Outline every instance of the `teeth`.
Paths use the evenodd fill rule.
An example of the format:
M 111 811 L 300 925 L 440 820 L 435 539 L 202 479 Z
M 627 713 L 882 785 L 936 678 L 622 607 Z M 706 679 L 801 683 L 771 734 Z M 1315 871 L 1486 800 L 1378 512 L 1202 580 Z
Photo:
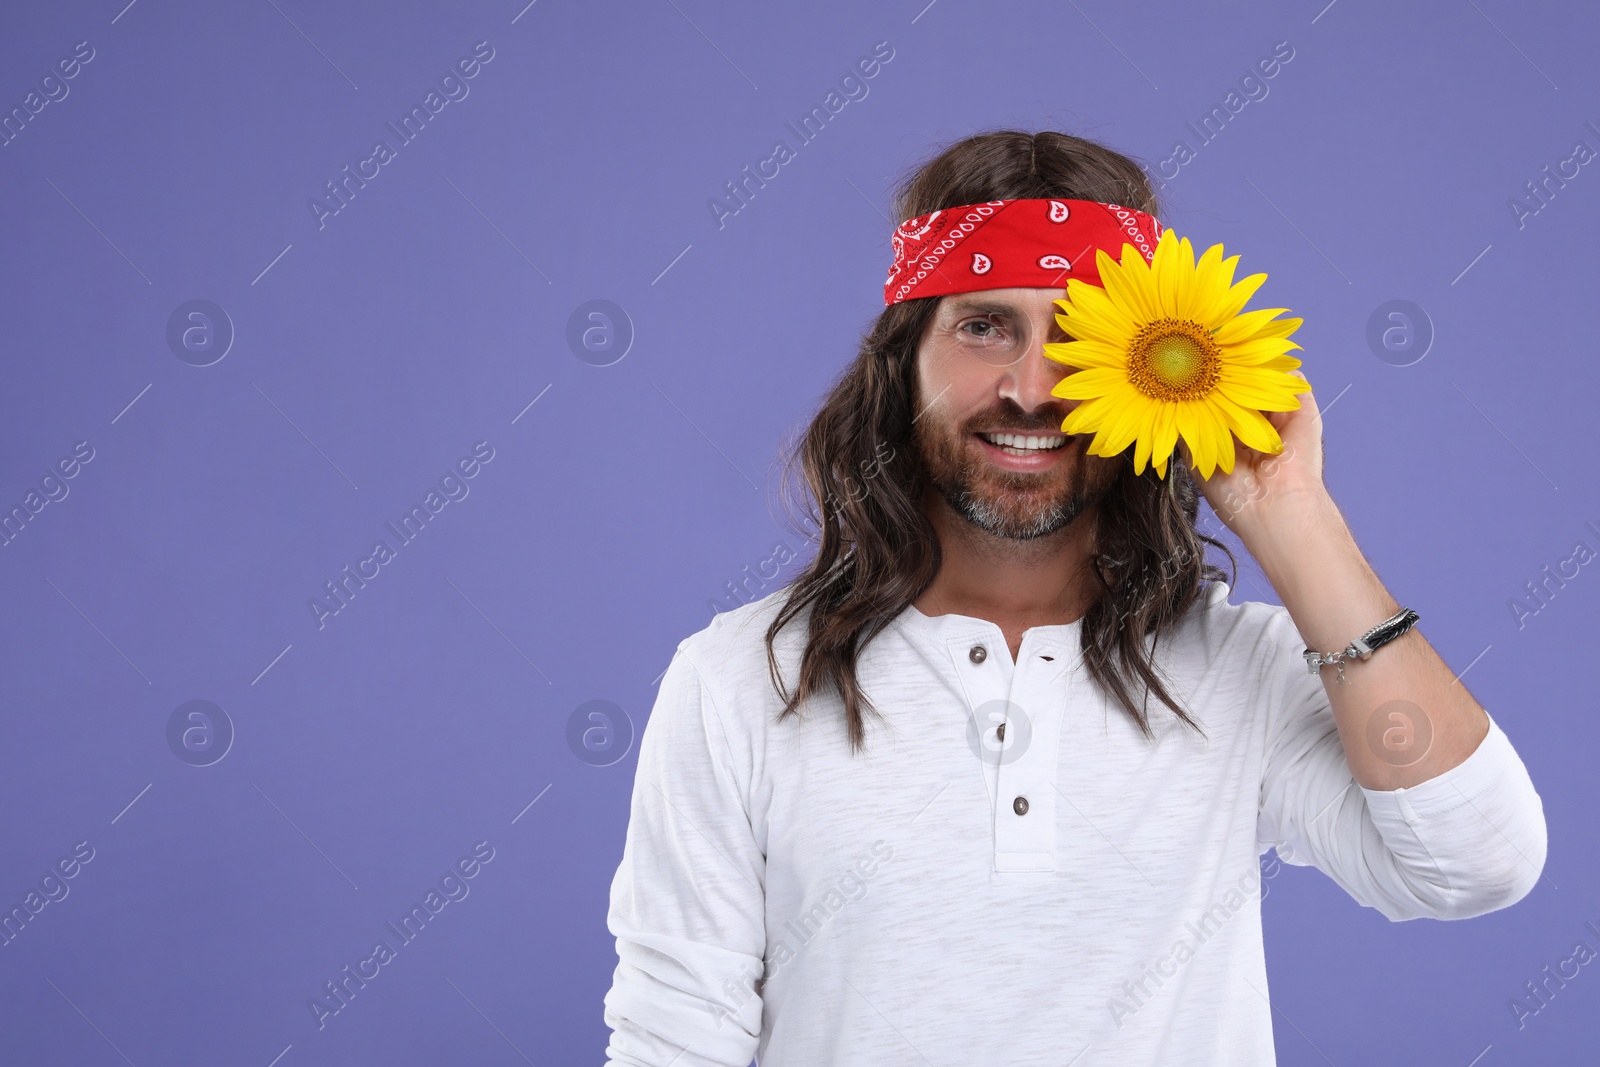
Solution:
M 1002 433 L 1003 434 L 981 434 L 984 439 L 997 446 L 1028 450 L 1053 450 L 1063 446 L 1067 440 L 1063 435 L 1022 435 Z

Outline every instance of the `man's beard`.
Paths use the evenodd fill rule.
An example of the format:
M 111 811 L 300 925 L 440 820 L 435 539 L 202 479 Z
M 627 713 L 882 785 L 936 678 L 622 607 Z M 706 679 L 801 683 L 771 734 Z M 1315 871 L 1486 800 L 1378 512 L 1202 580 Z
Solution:
M 1083 453 L 1084 442 L 1070 440 L 1065 447 L 1078 449 L 1076 456 L 1066 458 L 1071 470 L 1064 478 L 1058 469 L 1040 473 L 1009 472 L 969 453 L 982 445 L 969 445 L 971 431 L 955 433 L 933 425 L 931 419 L 913 426 L 913 435 L 932 484 L 953 511 L 975 527 L 995 537 L 1021 541 L 1045 537 L 1068 527 L 1107 494 L 1111 470 Z M 1011 431 L 1021 433 L 1059 434 L 1059 419 L 1052 428 Z

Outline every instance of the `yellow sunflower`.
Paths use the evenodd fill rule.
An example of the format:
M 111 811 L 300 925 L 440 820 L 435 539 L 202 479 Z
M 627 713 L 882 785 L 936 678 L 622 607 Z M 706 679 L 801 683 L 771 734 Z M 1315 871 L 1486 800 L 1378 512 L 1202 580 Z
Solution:
M 1309 382 L 1289 372 L 1301 364 L 1286 352 L 1302 347 L 1287 338 L 1304 320 L 1275 318 L 1286 309 L 1241 310 L 1268 275 L 1260 273 L 1232 282 L 1238 254 L 1223 260 L 1222 244 L 1210 246 L 1196 262 L 1191 242 L 1164 229 L 1150 263 L 1133 245 L 1124 243 L 1120 265 L 1102 248 L 1095 253 L 1102 286 L 1070 278 L 1057 320 L 1073 341 L 1043 345 L 1046 357 L 1082 369 L 1061 379 L 1052 395 L 1084 401 L 1063 421 L 1063 433 L 1095 433 L 1088 454 L 1113 457 L 1134 443 L 1134 473 L 1142 473 L 1148 460 L 1162 479 L 1181 435 L 1201 476 L 1208 479 L 1216 468 L 1231 473 L 1235 458 L 1233 434 L 1248 447 L 1273 455 L 1283 451 L 1282 439 L 1262 412 L 1299 409 L 1297 394 L 1311 390 Z

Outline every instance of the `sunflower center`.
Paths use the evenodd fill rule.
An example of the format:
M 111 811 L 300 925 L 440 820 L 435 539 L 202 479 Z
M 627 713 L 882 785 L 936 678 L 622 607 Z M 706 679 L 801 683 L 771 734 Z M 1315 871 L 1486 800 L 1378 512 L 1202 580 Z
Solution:
M 1146 324 L 1133 339 L 1129 349 L 1128 368 L 1130 382 L 1148 397 L 1164 401 L 1197 400 L 1207 395 L 1216 387 L 1222 364 L 1218 347 L 1209 333 L 1198 324 L 1190 321 L 1162 318 Z

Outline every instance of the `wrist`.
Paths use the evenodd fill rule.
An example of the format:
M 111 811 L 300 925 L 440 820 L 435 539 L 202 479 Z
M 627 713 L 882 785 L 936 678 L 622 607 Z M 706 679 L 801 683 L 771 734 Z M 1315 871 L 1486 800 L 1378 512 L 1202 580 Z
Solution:
M 1332 539 L 1353 541 L 1342 515 L 1326 488 L 1320 484 L 1303 486 L 1277 485 L 1234 515 L 1230 525 L 1245 547 L 1265 568 L 1273 561 L 1286 557 L 1304 557 L 1308 542 L 1322 542 Z
M 1302 494 L 1283 494 L 1255 512 L 1238 531 L 1241 541 L 1285 604 L 1299 594 L 1324 590 L 1330 581 L 1348 580 L 1354 571 L 1365 570 L 1366 563 L 1338 507 L 1325 492 L 1306 492 Z
M 1309 648 L 1330 652 L 1346 646 L 1350 640 L 1399 609 L 1366 560 L 1333 500 L 1325 494 L 1301 500 L 1298 507 L 1283 506 L 1278 512 L 1264 512 L 1250 539 L 1241 538 L 1292 617 Z

